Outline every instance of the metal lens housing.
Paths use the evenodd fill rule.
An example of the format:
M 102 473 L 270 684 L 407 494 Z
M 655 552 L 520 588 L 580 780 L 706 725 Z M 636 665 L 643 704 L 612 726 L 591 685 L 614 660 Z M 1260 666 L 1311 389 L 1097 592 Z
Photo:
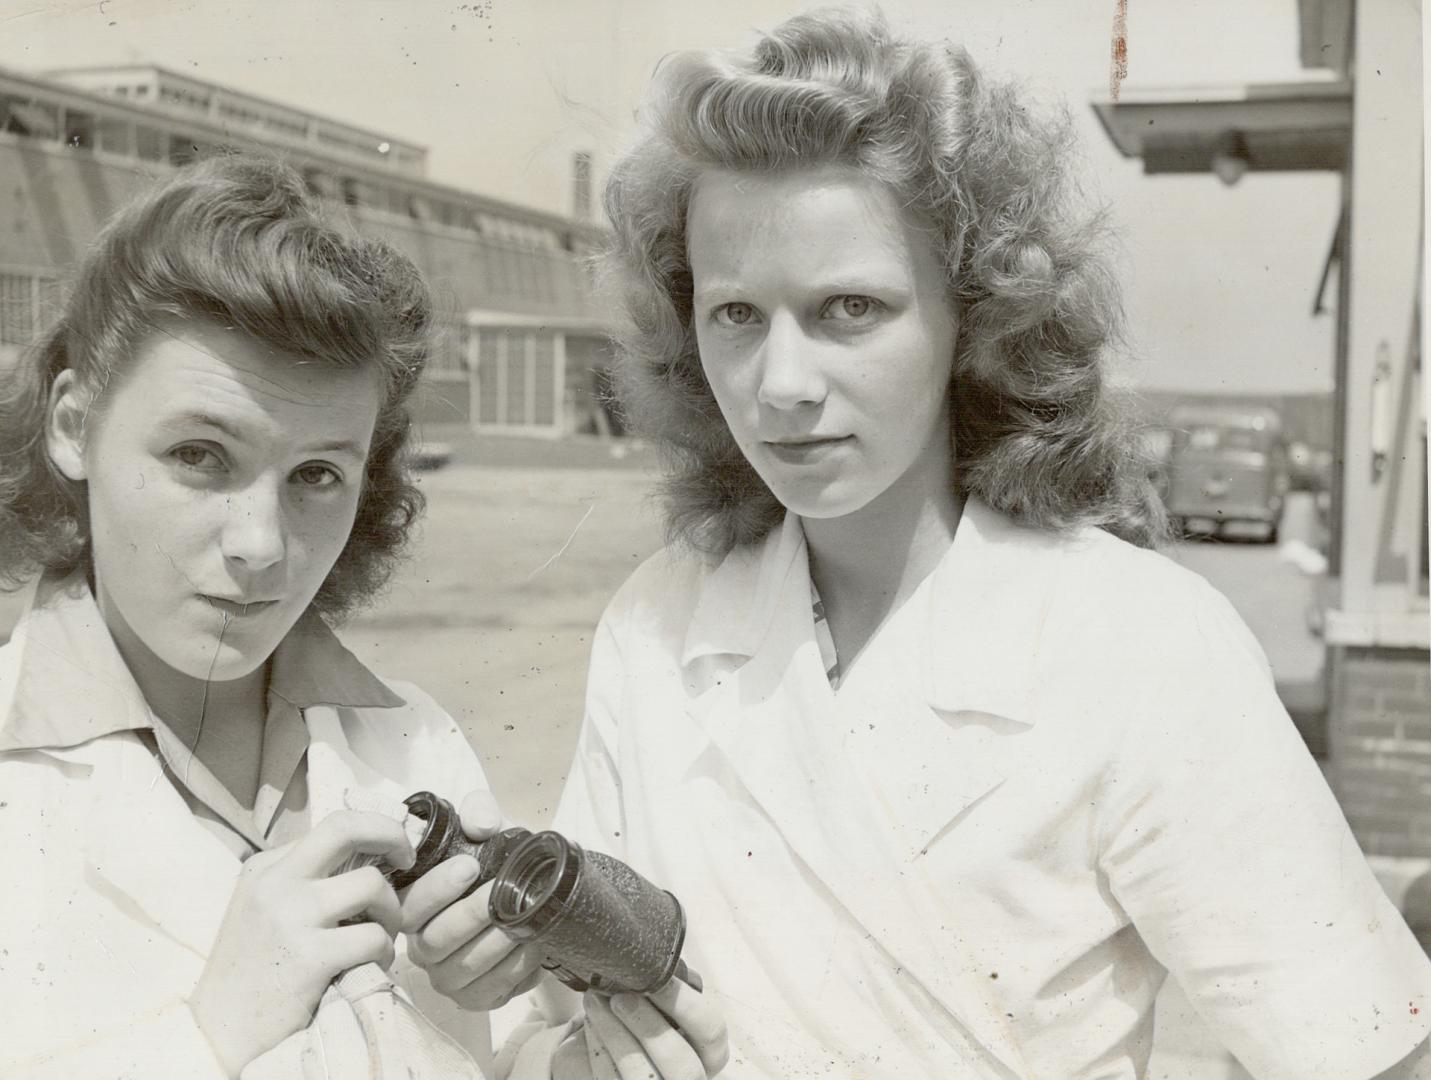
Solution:
M 576 888 L 581 868 L 580 849 L 555 832 L 549 831 L 533 835 L 509 854 L 493 884 L 489 908 L 493 920 L 510 936 L 519 940 L 530 940 L 540 935 L 562 918 L 569 908 L 570 899 Z

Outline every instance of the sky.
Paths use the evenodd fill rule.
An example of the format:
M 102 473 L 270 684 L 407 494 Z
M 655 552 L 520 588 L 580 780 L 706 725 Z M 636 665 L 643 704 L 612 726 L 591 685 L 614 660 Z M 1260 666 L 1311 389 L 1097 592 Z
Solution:
M 569 212 L 572 153 L 591 152 L 599 178 L 631 130 L 643 87 L 661 57 L 681 49 L 739 47 L 795 11 L 817 5 L 794 0 L 226 0 L 0 0 L 0 65 L 36 74 L 55 67 L 150 62 L 427 145 L 430 177 L 456 186 L 543 209 Z M 1250 174 L 1230 189 L 1209 175 L 1143 177 L 1141 163 L 1120 158 L 1087 103 L 1107 95 L 1116 0 L 888 0 L 881 6 L 893 22 L 922 34 L 959 41 L 994 74 L 1020 79 L 1040 105 L 1069 107 L 1080 134 L 1085 173 L 1109 208 L 1121 241 L 1118 271 L 1124 284 L 1130 340 L 1117 377 L 1146 388 L 1253 394 L 1329 391 L 1332 385 L 1333 316 L 1312 316 L 1313 298 L 1335 224 L 1339 180 L 1330 174 Z M 1326 77 L 1299 66 L 1295 0 L 1127 0 L 1128 71 L 1124 88 L 1223 85 Z

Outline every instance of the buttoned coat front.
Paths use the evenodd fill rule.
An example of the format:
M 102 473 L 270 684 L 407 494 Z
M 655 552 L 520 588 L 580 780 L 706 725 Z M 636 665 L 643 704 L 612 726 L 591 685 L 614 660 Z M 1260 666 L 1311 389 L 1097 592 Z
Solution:
M 556 827 L 623 858 L 681 898 L 690 920 L 687 956 L 724 1008 L 731 1028 L 731 1077 L 906 1076 L 1128 1080 L 1143 1075 L 1152 1044 L 1154 999 L 1167 972 L 1256 1077 L 1370 1076 L 1405 1056 L 1431 1026 L 1431 968 L 1373 878 L 1320 774 L 1278 701 L 1261 651 L 1225 600 L 1191 572 L 1093 529 L 1065 537 L 1020 526 L 971 498 L 949 554 L 831 690 L 813 631 L 804 535 L 793 515 L 762 544 L 712 563 L 666 551 L 641 568 L 610 605 L 594 641 L 587 714 Z

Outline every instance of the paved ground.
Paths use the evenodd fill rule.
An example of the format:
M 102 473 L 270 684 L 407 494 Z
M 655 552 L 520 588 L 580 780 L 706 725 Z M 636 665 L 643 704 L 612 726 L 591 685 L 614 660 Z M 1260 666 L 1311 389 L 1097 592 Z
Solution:
M 660 524 L 647 498 L 646 474 L 636 469 L 513 469 L 455 465 L 427 475 L 423 482 L 430 504 L 427 524 L 411 561 L 378 608 L 356 620 L 342 635 L 352 649 L 378 671 L 419 684 L 452 712 L 477 748 L 508 815 L 537 825 L 548 821 L 577 735 L 590 635 L 609 597 L 632 570 L 661 544 Z

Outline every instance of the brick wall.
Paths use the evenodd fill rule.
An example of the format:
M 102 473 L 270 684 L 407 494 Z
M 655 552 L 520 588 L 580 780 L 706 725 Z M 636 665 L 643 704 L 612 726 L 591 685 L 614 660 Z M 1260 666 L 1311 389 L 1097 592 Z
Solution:
M 1431 651 L 1424 649 L 1385 649 L 1342 647 L 1331 650 L 1331 693 L 1328 725 L 1331 782 L 1356 836 L 1367 854 L 1399 856 L 1431 856 Z

